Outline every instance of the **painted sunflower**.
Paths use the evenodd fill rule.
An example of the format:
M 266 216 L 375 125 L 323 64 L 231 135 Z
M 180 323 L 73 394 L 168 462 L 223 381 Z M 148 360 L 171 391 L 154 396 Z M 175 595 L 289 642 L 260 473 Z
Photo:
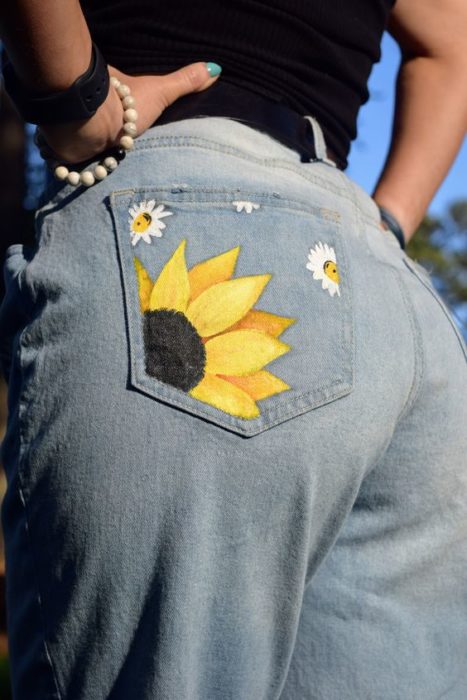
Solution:
M 140 308 L 142 313 L 146 372 L 156 379 L 186 392 L 191 396 L 229 414 L 247 419 L 254 419 L 261 413 L 256 402 L 290 388 L 283 380 L 264 369 L 267 364 L 290 350 L 290 346 L 278 339 L 279 335 L 296 320 L 253 308 L 271 278 L 270 274 L 246 276 L 231 279 L 240 249 L 236 247 L 221 254 L 198 263 L 188 271 L 185 260 L 186 240 L 183 239 L 154 282 L 138 257 L 133 257 L 138 281 Z

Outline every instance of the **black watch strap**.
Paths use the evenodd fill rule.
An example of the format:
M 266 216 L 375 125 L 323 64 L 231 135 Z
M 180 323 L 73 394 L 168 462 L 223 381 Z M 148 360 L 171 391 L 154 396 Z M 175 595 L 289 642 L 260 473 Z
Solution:
M 394 235 L 397 239 L 401 248 L 405 251 L 405 236 L 403 230 L 398 221 L 391 212 L 384 207 L 378 204 L 378 206 L 380 213 L 381 221 L 385 223 L 388 228 Z
M 91 63 L 87 71 L 78 78 L 67 90 L 46 94 L 32 94 L 24 88 L 15 72 L 11 62 L 7 62 L 3 68 L 4 87 L 15 104 L 18 111 L 25 121 L 30 123 L 48 125 L 88 119 L 94 115 L 99 107 L 106 99 L 109 89 L 109 75 L 106 61 L 97 47 L 93 42 Z

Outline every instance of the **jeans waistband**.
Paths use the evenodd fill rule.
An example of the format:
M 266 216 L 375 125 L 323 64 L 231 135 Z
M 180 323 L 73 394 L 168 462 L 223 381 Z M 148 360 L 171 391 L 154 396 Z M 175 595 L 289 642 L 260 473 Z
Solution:
M 322 161 L 340 167 L 338 160 L 326 145 L 322 129 L 314 117 L 301 115 L 288 107 L 242 87 L 226 82 L 218 81 L 207 90 L 183 96 L 167 107 L 153 125 L 161 125 L 180 120 L 197 117 L 208 116 L 227 117 L 241 122 L 251 127 L 264 132 L 300 154 L 301 162 Z

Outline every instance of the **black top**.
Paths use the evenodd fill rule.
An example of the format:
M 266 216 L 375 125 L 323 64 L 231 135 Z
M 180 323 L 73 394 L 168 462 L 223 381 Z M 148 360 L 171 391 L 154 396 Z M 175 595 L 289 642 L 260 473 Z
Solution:
M 177 0 L 80 0 L 93 38 L 109 63 L 122 71 L 130 74 L 155 73 L 164 74 L 196 61 L 215 61 L 224 68 L 220 80 L 228 81 L 281 101 L 301 114 L 314 115 L 322 125 L 328 145 L 345 166 L 351 140 L 356 137 L 356 121 L 359 108 L 368 98 L 367 82 L 373 64 L 380 60 L 380 42 L 394 0 Z

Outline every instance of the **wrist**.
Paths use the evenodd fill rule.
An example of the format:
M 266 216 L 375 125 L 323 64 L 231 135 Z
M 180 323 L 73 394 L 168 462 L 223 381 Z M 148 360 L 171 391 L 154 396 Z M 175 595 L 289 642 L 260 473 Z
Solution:
M 86 120 L 93 116 L 106 99 L 109 91 L 109 74 L 105 60 L 97 47 L 93 45 L 90 61 L 85 71 L 65 90 L 47 93 L 39 92 L 32 92 L 22 83 L 11 62 L 7 63 L 3 69 L 3 73 L 5 88 L 23 119 L 28 122 L 38 124 L 61 124 Z
M 110 81 L 114 89 L 111 88 L 108 98 L 95 116 L 81 124 L 58 125 L 36 130 L 35 141 L 39 147 L 42 156 L 54 172 L 56 178 L 74 186 L 81 185 L 88 187 L 103 179 L 117 167 L 118 163 L 134 145 L 134 138 L 137 134 L 136 122 L 138 115 L 130 87 L 113 76 Z M 92 161 L 98 153 L 107 150 L 96 166 L 79 171 L 86 161 Z M 57 151 L 53 152 L 58 147 L 67 162 L 75 162 L 75 168 L 70 170 L 64 163 L 56 162 Z M 116 98 L 120 103 L 120 126 L 115 128 L 115 110 L 113 106 Z M 114 131 L 120 133 L 117 144 L 114 138 Z M 67 137 L 71 137 L 71 143 L 67 143 Z
M 114 89 L 110 89 L 106 99 L 93 116 L 85 120 L 61 124 L 39 124 L 38 129 L 54 154 L 54 158 L 69 163 L 80 163 L 94 157 L 110 148 L 115 147 L 119 138 L 122 134 L 123 112 L 121 101 Z

